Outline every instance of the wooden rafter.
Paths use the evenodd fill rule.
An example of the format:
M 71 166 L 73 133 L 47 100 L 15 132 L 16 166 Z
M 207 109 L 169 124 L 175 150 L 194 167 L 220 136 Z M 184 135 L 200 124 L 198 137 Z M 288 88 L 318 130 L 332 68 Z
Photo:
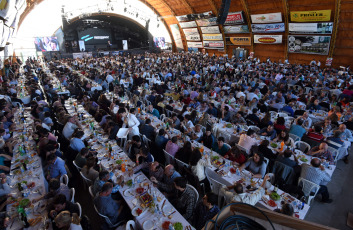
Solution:
M 332 58 L 335 46 L 336 40 L 338 29 L 339 20 L 341 4 L 341 0 L 336 0 L 335 9 L 334 22 L 332 34 L 331 38 L 329 54 L 329 55 L 327 56 Z
M 251 20 L 249 11 L 247 1 L 245 0 L 241 0 L 242 8 L 243 6 L 245 16 L 247 19 L 248 28 L 250 33 L 251 39 L 251 50 L 253 53 L 254 49 L 254 40 L 252 36 L 252 32 L 250 20 Z
M 284 46 L 284 54 L 285 60 L 288 59 L 288 40 L 287 42 L 289 27 L 288 28 L 289 17 L 289 8 L 288 1 L 286 0 L 282 0 L 283 2 L 283 7 L 284 19 L 285 27 L 285 31 L 284 35 L 285 39 L 282 39 L 285 41 Z
M 215 14 L 218 15 L 218 10 L 214 2 L 214 0 L 208 0 L 208 2 Z
M 190 13 L 190 14 L 194 14 L 195 12 L 193 8 L 191 6 L 187 0 L 181 0 L 182 2 L 186 7 Z

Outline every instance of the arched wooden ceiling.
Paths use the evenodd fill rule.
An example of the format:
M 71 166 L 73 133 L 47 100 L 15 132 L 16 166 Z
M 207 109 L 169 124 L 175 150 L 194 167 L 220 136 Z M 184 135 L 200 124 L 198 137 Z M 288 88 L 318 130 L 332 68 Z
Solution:
M 287 57 L 291 63 L 308 63 L 314 58 L 321 61 L 324 64 L 328 55 L 289 54 L 287 51 L 287 44 L 289 13 L 291 11 L 326 10 L 331 10 L 331 21 L 335 21 L 337 26 L 332 35 L 335 42 L 331 44 L 331 50 L 330 54 L 333 58 L 333 63 L 335 66 L 342 65 L 346 66 L 351 65 L 353 57 L 353 0 L 304 0 L 300 1 L 296 0 L 232 0 L 229 12 L 243 11 L 245 16 L 246 21 L 250 26 L 250 14 L 256 14 L 282 12 L 283 22 L 286 22 L 286 32 L 277 34 L 283 34 L 283 43 L 275 45 L 254 44 L 250 47 L 243 47 L 250 51 L 254 51 L 256 57 L 260 57 L 261 61 L 265 58 L 270 57 L 277 62 L 280 58 L 283 62 Z M 163 20 L 170 31 L 170 25 L 179 23 L 175 16 L 212 11 L 216 16 L 220 8 L 223 0 L 140 0 L 153 9 Z M 27 0 L 27 7 L 20 19 L 20 23 L 24 20 L 26 16 L 33 8 L 37 4 L 45 0 Z M 226 53 L 231 54 L 235 46 L 231 46 L 227 45 L 227 49 L 223 52 L 211 50 L 210 52 L 222 54 Z M 180 30 L 185 48 L 186 46 L 186 40 L 182 30 Z M 233 36 L 244 36 L 244 34 L 238 35 Z

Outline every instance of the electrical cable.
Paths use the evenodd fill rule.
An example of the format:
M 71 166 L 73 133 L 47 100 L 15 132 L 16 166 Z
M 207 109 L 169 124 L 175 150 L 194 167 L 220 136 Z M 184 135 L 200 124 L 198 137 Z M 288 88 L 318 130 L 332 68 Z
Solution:
M 242 230 L 266 230 L 266 228 L 252 219 L 248 217 L 239 215 L 233 215 L 226 218 L 219 224 L 217 223 L 219 217 L 223 210 L 224 210 L 228 207 L 234 205 L 243 205 L 252 207 L 252 208 L 261 213 L 265 217 L 272 227 L 273 230 L 275 230 L 275 228 L 271 221 L 264 212 L 259 209 L 256 207 L 245 203 L 237 202 L 235 203 L 231 203 L 222 208 L 217 215 L 215 219 L 216 220 L 211 219 L 206 222 L 204 230 L 208 228 L 207 227 L 210 222 L 214 224 L 214 230 L 231 230 L 235 229 Z

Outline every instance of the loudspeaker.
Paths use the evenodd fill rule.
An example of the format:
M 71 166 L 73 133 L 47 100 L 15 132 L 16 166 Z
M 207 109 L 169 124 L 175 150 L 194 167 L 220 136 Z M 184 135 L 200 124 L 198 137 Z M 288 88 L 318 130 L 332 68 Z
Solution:
M 225 23 L 227 16 L 228 15 L 231 2 L 231 0 L 222 0 L 222 3 L 221 8 L 218 15 L 217 19 L 217 23 L 223 25 Z

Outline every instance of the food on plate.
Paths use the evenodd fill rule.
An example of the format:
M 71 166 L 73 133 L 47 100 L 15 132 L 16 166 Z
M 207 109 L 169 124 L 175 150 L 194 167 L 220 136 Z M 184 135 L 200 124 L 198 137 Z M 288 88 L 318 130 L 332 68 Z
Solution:
M 146 192 L 147 193 L 141 194 L 140 198 L 142 202 L 142 203 L 147 204 L 151 202 L 152 200 L 152 196 L 150 195 Z
M 230 172 L 234 174 L 236 173 L 236 169 L 234 168 L 230 168 Z
M 176 222 L 173 226 L 175 230 L 183 230 L 183 226 L 180 222 Z
M 34 226 L 38 224 L 38 223 L 42 221 L 42 217 L 40 216 L 38 217 L 37 218 L 28 220 L 28 223 L 31 225 L 29 226 Z
M 308 160 L 304 157 L 303 157 L 299 159 L 303 162 L 307 162 Z
M 219 156 L 212 156 L 212 160 L 214 161 L 219 159 Z
M 116 164 L 121 165 L 122 164 L 122 160 L 118 160 L 117 159 Z
M 281 199 L 281 197 L 277 192 L 273 192 L 270 194 L 270 198 L 275 201 L 277 201 Z
M 275 143 L 271 143 L 270 146 L 273 148 L 277 148 L 279 146 Z
M 29 206 L 31 202 L 30 201 L 29 199 L 24 199 L 19 202 L 19 206 L 24 207 L 25 207 Z
M 143 212 L 143 210 L 139 208 L 137 208 L 136 212 L 138 216 Z
M 149 184 L 150 183 L 147 182 L 143 183 L 143 186 L 148 186 Z
M 166 230 L 168 230 L 170 225 L 171 225 L 171 222 L 169 221 L 164 221 L 162 225 L 162 228 Z
M 136 189 L 136 193 L 141 194 L 144 192 L 144 188 L 140 187 Z
M 30 182 L 32 183 L 27 184 L 27 188 L 31 189 L 31 188 L 35 187 L 35 182 Z
M 157 199 L 158 202 L 161 202 L 162 200 L 162 198 L 158 196 Z
M 133 183 L 131 179 L 127 181 L 126 184 L 127 186 L 131 187 Z
M 268 203 L 268 205 L 272 207 L 276 207 L 277 205 L 273 200 L 269 200 Z
M 232 124 L 227 124 L 226 127 L 228 128 L 232 128 Z

